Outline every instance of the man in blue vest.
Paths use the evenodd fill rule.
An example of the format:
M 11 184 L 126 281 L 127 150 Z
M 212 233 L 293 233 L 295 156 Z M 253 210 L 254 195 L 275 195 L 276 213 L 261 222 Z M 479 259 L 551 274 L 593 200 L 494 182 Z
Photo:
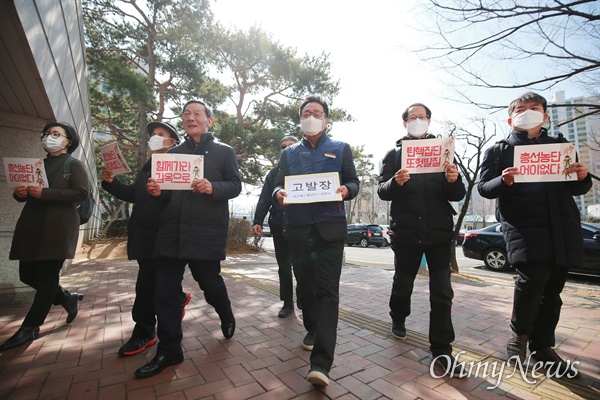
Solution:
M 343 142 L 333 140 L 324 133 L 328 125 L 329 106 L 320 96 L 309 96 L 302 103 L 299 110 L 301 126 L 304 136 L 301 141 L 286 148 L 283 153 L 279 165 L 279 171 L 273 197 L 282 204 L 288 195 L 284 187 L 285 177 L 321 173 L 337 173 L 340 185 L 335 192 L 341 195 L 342 201 L 326 201 L 292 204 L 287 205 L 286 218 L 287 239 L 291 243 L 292 263 L 297 271 L 299 300 L 302 304 L 303 320 L 307 333 L 303 341 L 303 349 L 312 350 L 310 361 L 311 365 L 307 380 L 315 385 L 326 386 L 329 382 L 328 374 L 332 366 L 336 341 L 339 306 L 339 288 L 345 239 L 347 235 L 347 224 L 344 200 L 350 200 L 358 194 L 359 183 L 350 146 Z

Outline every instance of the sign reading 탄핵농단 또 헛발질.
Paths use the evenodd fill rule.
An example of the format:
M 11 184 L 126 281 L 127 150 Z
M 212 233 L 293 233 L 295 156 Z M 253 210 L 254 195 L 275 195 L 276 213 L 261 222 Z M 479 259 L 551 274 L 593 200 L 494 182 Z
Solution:
M 577 180 L 577 174 L 566 171 L 570 165 L 576 161 L 576 153 L 575 146 L 570 143 L 555 143 L 557 144 L 531 145 L 514 146 L 514 161 L 513 165 L 519 169 L 519 174 L 514 176 L 514 183 L 535 182 L 560 182 Z
M 131 172 L 130 168 L 126 162 L 118 145 L 116 141 L 103 146 L 99 148 L 102 159 L 105 166 L 109 168 L 112 174 L 117 175 Z
M 13 188 L 20 186 L 38 186 L 43 188 L 47 188 L 49 187 L 43 159 L 31 158 L 12 158 L 6 157 L 2 160 L 4 161 L 5 172 L 8 186 Z
M 334 201 L 342 201 L 341 194 L 335 191 L 340 187 L 339 178 L 339 174 L 335 172 L 314 174 L 296 175 L 286 176 L 284 186 L 287 195 L 284 199 L 284 203 L 288 204 L 301 203 L 308 203 Z
M 410 173 L 423 173 L 444 172 L 446 165 L 453 163 L 454 157 L 454 139 L 450 137 L 444 138 L 427 139 L 411 140 L 402 140 L 402 168 L 409 170 Z
M 204 156 L 200 155 L 179 154 L 173 153 L 165 154 L 153 154 L 152 159 L 151 178 L 155 179 L 160 185 L 162 190 L 192 190 L 191 184 L 195 180 L 204 178 Z

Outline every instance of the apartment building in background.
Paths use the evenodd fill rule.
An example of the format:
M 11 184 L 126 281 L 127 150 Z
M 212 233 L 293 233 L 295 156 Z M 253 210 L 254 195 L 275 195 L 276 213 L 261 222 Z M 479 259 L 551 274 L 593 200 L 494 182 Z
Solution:
M 548 105 L 548 110 L 550 125 L 550 135 L 556 136 L 561 132 L 568 141 L 575 144 L 578 149 L 579 160 L 587 166 L 592 174 L 597 175 L 600 171 L 600 115 L 587 115 L 591 109 L 589 105 L 600 105 L 600 96 L 585 96 L 566 98 L 565 91 L 556 91 Z M 584 219 L 588 213 L 588 207 L 600 204 L 600 182 L 595 181 L 593 187 L 586 195 L 574 197 Z M 553 107 L 552 104 L 566 104 L 566 107 Z M 581 116 L 585 116 L 575 120 L 574 119 Z

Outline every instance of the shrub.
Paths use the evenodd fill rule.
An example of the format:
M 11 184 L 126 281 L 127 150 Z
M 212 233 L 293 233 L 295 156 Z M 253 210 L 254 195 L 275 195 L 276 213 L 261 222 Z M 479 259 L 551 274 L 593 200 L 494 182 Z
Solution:
M 113 219 L 109 226 L 109 220 L 105 221 L 102 228 L 107 238 L 116 237 L 127 237 L 128 233 L 127 227 L 129 220 L 128 218 L 121 218 L 119 219 Z

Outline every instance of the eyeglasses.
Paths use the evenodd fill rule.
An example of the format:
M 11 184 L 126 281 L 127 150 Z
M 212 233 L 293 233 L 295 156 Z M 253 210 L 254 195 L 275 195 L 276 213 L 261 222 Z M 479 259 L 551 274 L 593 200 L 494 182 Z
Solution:
M 423 120 L 427 120 L 429 117 L 425 115 L 418 116 L 414 115 L 411 115 L 407 118 L 408 122 L 415 121 L 417 119 Z
M 311 117 L 309 116 L 313 116 L 318 119 L 319 119 L 324 116 L 324 112 L 320 111 L 316 111 L 310 112 L 311 111 L 306 111 L 302 113 L 301 118 L 304 119 Z
M 286 145 L 281 145 L 280 148 L 282 150 L 286 149 L 288 146 Z
M 66 136 L 62 134 L 63 133 L 57 130 L 52 130 L 54 131 L 50 131 L 42 132 L 41 135 L 41 139 L 43 139 L 48 136 L 50 136 L 53 138 L 57 138 L 62 137 L 67 138 Z

